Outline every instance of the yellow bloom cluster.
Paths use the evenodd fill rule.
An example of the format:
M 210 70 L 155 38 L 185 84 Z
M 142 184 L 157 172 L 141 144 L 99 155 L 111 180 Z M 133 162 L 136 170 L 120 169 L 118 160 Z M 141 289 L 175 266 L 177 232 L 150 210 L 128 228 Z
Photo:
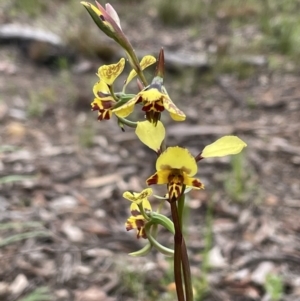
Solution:
M 156 152 L 158 157 L 156 161 L 156 172 L 146 180 L 146 185 L 167 185 L 166 198 L 174 207 L 174 202 L 178 201 L 187 188 L 192 189 L 204 189 L 204 185 L 196 176 L 198 172 L 197 162 L 204 158 L 224 156 L 238 154 L 247 144 L 235 136 L 226 136 L 207 146 L 197 156 L 193 156 L 188 149 L 177 146 L 166 147 L 165 142 L 166 131 L 161 120 L 161 113 L 166 110 L 174 121 L 185 121 L 186 115 L 173 103 L 163 83 L 164 71 L 164 50 L 160 51 L 157 63 L 155 75 L 149 85 L 142 71 L 155 63 L 156 59 L 152 55 L 147 55 L 139 62 L 133 49 L 123 32 L 120 24 L 120 20 L 116 12 L 110 4 L 103 7 L 96 1 L 97 7 L 87 2 L 82 2 L 97 25 L 105 34 L 117 42 L 125 51 L 132 69 L 124 82 L 122 92 L 114 92 L 114 83 L 124 70 L 125 64 L 125 59 L 121 58 L 118 63 L 100 66 L 96 75 L 100 78 L 93 88 L 94 100 L 91 104 L 93 111 L 98 111 L 98 120 L 109 120 L 115 114 L 121 126 L 126 125 L 135 127 L 135 132 L 140 141 Z M 132 202 L 130 208 L 131 216 L 126 220 L 126 230 L 136 229 L 138 238 L 147 238 L 145 227 L 153 217 L 151 205 L 148 199 L 152 194 L 152 189 L 148 188 L 139 193 L 124 192 L 123 197 Z M 146 120 L 134 122 L 126 119 L 139 105 L 144 113 Z M 126 94 L 127 85 L 137 76 L 139 92 L 135 94 Z M 162 223 L 168 224 L 168 222 L 160 217 Z M 151 244 L 156 242 L 152 239 Z

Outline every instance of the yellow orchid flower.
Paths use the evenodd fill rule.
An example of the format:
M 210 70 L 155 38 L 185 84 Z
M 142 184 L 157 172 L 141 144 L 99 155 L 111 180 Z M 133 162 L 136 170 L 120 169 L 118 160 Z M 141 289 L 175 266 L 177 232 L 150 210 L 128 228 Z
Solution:
M 197 179 L 192 177 L 197 173 L 198 168 L 194 157 L 190 153 L 187 149 L 176 146 L 177 147 L 168 147 L 158 158 L 156 162 L 156 168 L 157 172 L 146 180 L 148 185 L 157 184 L 167 184 L 168 186 L 169 200 L 172 202 L 176 201 L 181 195 L 183 191 L 183 186 L 190 186 L 197 189 L 203 189 L 204 185 Z
M 125 59 L 121 58 L 118 63 L 114 64 L 106 65 L 101 66 L 98 70 L 97 76 L 98 75 L 100 79 L 94 86 L 93 91 L 95 98 L 91 105 L 93 111 L 98 111 L 98 120 L 109 120 L 112 115 L 112 110 L 117 102 L 111 94 L 112 86 L 116 78 L 120 75 L 124 68 L 125 64 Z
M 99 121 L 104 120 L 108 120 L 111 118 L 112 114 L 112 109 L 116 103 L 116 102 L 112 96 L 111 97 L 110 91 L 106 83 L 105 82 L 100 80 L 100 81 L 95 84 L 93 88 L 93 90 L 95 97 L 94 101 L 91 104 L 93 112 L 94 111 L 98 111 L 98 119 Z
M 125 224 L 126 230 L 129 231 L 133 229 L 137 229 L 137 236 L 138 240 L 141 237 L 146 239 L 147 237 L 145 231 L 145 225 L 147 221 L 140 211 L 139 206 L 134 200 L 130 207 L 131 215 L 127 220 Z M 145 211 L 153 211 L 149 202 L 146 198 L 142 198 L 140 205 L 142 205 Z M 150 193 L 148 191 L 146 194 Z M 151 193 L 152 195 L 152 191 L 151 189 Z M 136 198 L 139 199 L 139 197 Z
M 146 199 L 153 194 L 153 192 L 151 188 L 145 188 L 141 193 L 131 192 L 127 191 L 123 193 L 123 197 L 128 200 L 132 202 L 137 204 L 137 205 L 141 204 L 144 200 L 148 200 Z
M 225 136 L 204 148 L 204 149 L 195 159 L 187 149 L 176 146 L 177 147 L 168 147 L 158 158 L 156 162 L 156 173 L 150 177 L 146 181 L 148 185 L 159 184 L 168 184 L 169 201 L 172 202 L 176 201 L 182 194 L 184 185 L 197 189 L 203 189 L 204 185 L 196 178 L 192 178 L 198 172 L 197 161 L 204 158 L 225 156 L 230 155 L 237 154 L 242 151 L 243 148 L 247 146 L 246 143 L 236 136 Z
M 161 82 L 161 78 L 155 77 L 150 85 L 136 95 L 130 100 L 125 104 L 113 110 L 114 113 L 118 113 L 118 116 L 122 117 L 126 117 L 133 112 L 135 104 L 140 103 L 144 104 L 142 110 L 146 112 L 146 116 L 147 120 L 157 125 L 157 122 L 160 118 L 161 112 L 165 110 L 169 111 L 170 115 L 174 121 L 183 121 L 186 117 L 184 113 L 180 110 L 175 105 L 170 98 Z

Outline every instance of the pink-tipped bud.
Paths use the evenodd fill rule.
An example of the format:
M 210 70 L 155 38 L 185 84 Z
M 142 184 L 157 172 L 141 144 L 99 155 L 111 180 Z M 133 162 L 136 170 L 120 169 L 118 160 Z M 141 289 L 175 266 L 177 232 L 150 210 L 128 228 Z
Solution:
M 121 30 L 120 20 L 118 15 L 116 11 L 113 7 L 113 6 L 108 3 L 107 3 L 105 7 L 106 7 L 106 12 L 109 14 L 119 27 Z

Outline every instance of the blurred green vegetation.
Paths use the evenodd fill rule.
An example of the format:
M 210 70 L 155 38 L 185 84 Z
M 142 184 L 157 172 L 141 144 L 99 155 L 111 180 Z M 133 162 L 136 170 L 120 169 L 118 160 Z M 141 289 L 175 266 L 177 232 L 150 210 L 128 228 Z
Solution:
M 53 296 L 50 291 L 48 287 L 44 286 L 36 288 L 33 292 L 32 292 L 28 294 L 28 295 L 21 299 L 18 300 L 20 301 L 49 301 L 53 300 Z
M 277 301 L 281 300 L 284 294 L 284 287 L 283 280 L 281 276 L 276 274 L 268 274 L 264 285 L 266 291 L 269 295 L 272 301 Z
M 231 168 L 230 172 L 226 176 L 224 183 L 224 187 L 227 194 L 232 201 L 241 202 L 247 202 L 251 201 L 252 203 L 257 204 L 261 202 L 262 196 L 262 191 L 258 182 L 258 178 L 255 172 L 249 164 L 246 158 L 246 150 L 241 153 L 231 157 Z

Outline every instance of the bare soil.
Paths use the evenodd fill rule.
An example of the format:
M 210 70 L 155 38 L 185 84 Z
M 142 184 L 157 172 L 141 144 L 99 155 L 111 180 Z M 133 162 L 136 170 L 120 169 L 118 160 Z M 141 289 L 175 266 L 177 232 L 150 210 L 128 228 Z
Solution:
M 20 300 L 38 288 L 47 287 L 51 295 L 50 299 L 37 298 L 32 300 L 74 300 L 78 301 L 109 300 L 172 300 L 165 294 L 172 294 L 171 262 L 155 252 L 144 258 L 132 258 L 126 254 L 142 248 L 144 242 L 136 239 L 135 234 L 125 230 L 124 223 L 129 213 L 128 202 L 121 197 L 125 190 L 139 191 L 144 188 L 146 179 L 154 170 L 155 154 L 142 145 L 129 127 L 124 134 L 114 120 L 98 123 L 96 113 L 90 112 L 90 103 L 93 99 L 92 86 L 97 80 L 95 73 L 100 65 L 109 62 L 99 58 L 92 58 L 75 51 L 75 59 L 67 69 L 58 69 L 40 62 L 20 49 L 19 44 L 14 42 L 9 45 L 1 45 L 0 52 L 0 255 L 0 300 L 7 301 Z M 267 275 L 278 275 L 283 285 L 282 300 L 300 300 L 300 221 L 300 173 L 300 88 L 298 72 L 276 71 L 272 73 L 266 64 L 255 68 L 255 73 L 241 80 L 234 74 L 216 74 L 212 82 L 206 82 L 211 66 L 206 70 L 181 67 L 181 71 L 167 73 L 165 84 L 173 100 L 187 114 L 187 122 L 179 124 L 165 118 L 168 129 L 168 144 L 184 146 L 196 155 L 206 146 L 225 134 L 236 134 L 249 144 L 240 160 L 233 163 L 230 158 L 204 160 L 199 163 L 199 177 L 206 185 L 205 191 L 193 191 L 190 195 L 186 234 L 195 282 L 195 288 L 199 289 L 204 263 L 210 266 L 207 276 L 208 290 L 202 300 L 271 300 L 265 285 Z M 164 28 L 155 21 L 155 14 L 151 10 L 142 18 L 134 18 L 127 9 L 123 26 L 137 51 L 146 52 L 164 46 L 166 50 L 175 54 L 184 52 L 195 53 L 206 52 L 205 39 L 209 37 L 216 39 L 216 32 L 207 24 L 209 30 L 200 37 L 189 36 L 188 28 Z M 172 237 L 162 232 L 162 242 L 172 245 Z M 211 216 L 211 236 L 207 228 Z M 25 178 L 3 178 L 12 175 Z M 117 5 L 122 16 L 122 5 Z M 235 189 L 236 185 L 242 185 L 241 189 Z

